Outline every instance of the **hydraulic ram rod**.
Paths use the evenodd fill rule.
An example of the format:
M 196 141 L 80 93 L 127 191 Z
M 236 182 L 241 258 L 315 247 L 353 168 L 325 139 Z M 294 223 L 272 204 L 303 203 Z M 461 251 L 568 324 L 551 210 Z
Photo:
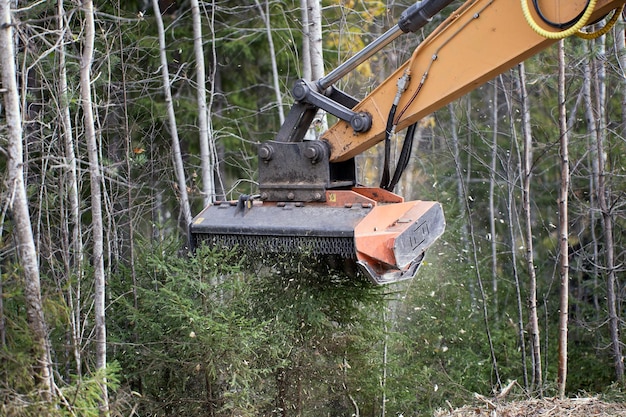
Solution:
M 345 62 L 317 81 L 317 85 L 320 91 L 324 91 L 353 70 L 404 33 L 414 32 L 420 29 L 453 0 L 424 0 L 416 3 L 403 12 L 397 24 Z

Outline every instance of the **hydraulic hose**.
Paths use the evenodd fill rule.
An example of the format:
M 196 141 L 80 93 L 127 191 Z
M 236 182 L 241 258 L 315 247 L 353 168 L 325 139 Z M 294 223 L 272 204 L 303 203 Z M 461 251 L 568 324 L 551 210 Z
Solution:
M 590 0 L 587 0 L 587 3 L 577 16 L 570 20 L 565 22 L 554 22 L 547 18 L 542 12 L 539 4 L 539 0 L 532 0 L 534 8 L 540 19 L 547 24 L 552 27 L 559 30 L 566 29 L 570 27 L 576 23 L 583 15 L 588 5 Z
M 547 31 L 537 24 L 530 13 L 527 0 L 521 0 L 521 4 L 524 17 L 531 28 L 538 34 L 548 39 L 558 40 L 577 34 L 588 22 L 594 10 L 598 0 L 590 0 L 584 12 L 579 20 L 571 27 L 562 31 L 556 32 Z
M 617 22 L 620 16 L 624 10 L 624 4 L 618 9 L 614 9 L 613 14 L 610 20 L 606 23 L 604 27 L 594 32 L 589 33 L 581 31 L 578 31 L 576 34 L 577 37 L 588 40 L 595 39 L 608 33 Z

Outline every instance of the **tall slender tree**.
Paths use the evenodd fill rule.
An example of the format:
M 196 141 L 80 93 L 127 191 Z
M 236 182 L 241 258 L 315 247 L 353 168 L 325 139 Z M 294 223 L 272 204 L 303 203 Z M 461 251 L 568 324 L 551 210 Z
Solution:
M 565 43 L 562 39 L 558 43 L 558 60 L 559 64 L 558 89 L 559 128 L 560 142 L 560 169 L 559 210 L 559 259 L 560 293 L 559 324 L 558 351 L 559 355 L 558 366 L 558 375 L 557 379 L 559 396 L 565 398 L 568 367 L 568 329 L 569 307 L 569 244 L 568 203 L 569 183 L 570 179 L 568 142 L 567 121 L 565 101 L 566 97 L 565 74 Z
M 615 31 L 615 36 L 614 37 L 616 45 L 618 58 L 620 64 L 620 68 L 626 68 L 626 36 L 619 32 Z M 622 82 L 620 85 L 621 95 L 621 133 L 622 137 L 626 137 L 626 82 Z M 620 23 L 617 27 L 624 28 L 626 25 L 626 17 L 622 12 L 620 19 Z
M 58 88 L 60 100 L 60 124 L 63 138 L 65 162 L 64 160 L 67 194 L 69 202 L 69 223 L 71 230 L 68 234 L 71 240 L 67 254 L 72 261 L 67 262 L 67 277 L 75 275 L 75 282 L 69 281 L 67 295 L 70 312 L 70 318 L 72 345 L 78 377 L 82 374 L 81 343 L 81 324 L 82 310 L 81 289 L 83 273 L 83 261 L 84 257 L 83 250 L 82 225 L 80 214 L 80 205 L 78 187 L 78 177 L 77 162 L 70 107 L 70 100 L 67 73 L 65 39 L 68 38 L 65 12 L 63 0 L 57 0 L 57 24 L 63 40 L 58 47 L 59 65 L 59 81 Z
M 498 148 L 498 83 L 496 80 L 493 84 L 492 115 L 492 135 L 491 154 L 490 169 L 489 192 L 489 235 L 491 239 L 491 268 L 492 290 L 495 303 L 497 303 L 497 297 L 498 281 L 497 272 L 498 268 L 497 257 L 497 239 L 496 224 L 495 191 L 496 187 Z
M 465 195 L 464 190 L 463 177 L 459 175 L 456 184 L 456 201 L 459 208 L 460 228 L 460 246 L 461 253 L 469 253 L 470 247 L 469 224 L 467 220 L 469 217 L 465 202 Z M 459 124 L 453 105 L 449 104 L 448 111 L 450 116 L 451 134 L 451 147 L 450 151 L 456 167 L 461 165 L 461 158 L 460 139 L 457 132 Z M 474 299 L 474 284 L 472 279 L 468 279 L 467 285 L 470 292 L 471 299 Z
M 272 30 L 270 8 L 270 4 L 269 0 L 265 0 L 265 8 L 261 4 L 259 0 L 254 0 L 260 15 L 265 25 L 266 34 L 267 34 L 271 65 L 272 69 L 273 87 L 276 100 L 276 105 L 278 109 L 279 119 L 281 124 L 284 122 L 285 118 L 282 100 L 282 92 L 280 84 L 280 79 L 278 71 L 276 52 L 272 35 Z
M 311 57 L 310 61 L 311 67 L 311 76 L 312 80 L 317 80 L 324 76 L 325 68 L 324 70 L 322 27 L 322 15 L 321 0 L 307 0 L 308 24 L 308 34 L 309 52 Z
M 311 67 L 311 60 L 310 43 L 309 39 L 311 35 L 310 32 L 309 14 L 308 0 L 300 0 L 301 16 L 302 46 L 301 58 L 302 70 L 301 77 L 307 80 L 312 80 Z
M 158 0 L 152 0 L 155 18 L 157 26 L 160 54 L 162 82 L 162 86 L 166 104 L 172 148 L 174 169 L 177 180 L 178 190 L 180 202 L 180 208 L 185 225 L 190 225 L 192 218 L 189 199 L 187 189 L 187 184 L 178 131 L 171 90 L 170 77 L 168 67 L 168 62 L 166 52 L 165 30 Z
M 525 334 L 526 334 L 526 327 L 524 323 L 524 305 L 522 301 L 522 287 L 518 265 L 516 245 L 517 240 L 516 225 L 519 221 L 517 217 L 517 212 L 515 202 L 516 200 L 515 191 L 517 187 L 518 170 L 514 168 L 514 152 L 510 152 L 507 167 L 507 183 L 508 195 L 506 204 L 509 227 L 509 232 L 511 252 L 511 272 L 514 277 L 517 308 L 517 322 L 518 338 L 520 349 L 523 382 L 526 389 L 529 386 L 527 372 L 527 358 Z
M 585 80 L 587 119 L 595 144 L 592 148 L 596 161 L 592 162 L 595 190 L 595 198 L 600 212 L 603 235 L 604 259 L 604 268 L 606 272 L 606 281 L 607 285 L 606 296 L 609 330 L 616 381 L 624 382 L 624 370 L 623 351 L 620 333 L 620 321 L 618 305 L 616 263 L 615 258 L 614 217 L 610 193 L 610 184 L 607 180 L 607 159 L 605 146 L 606 140 L 606 87 L 602 81 L 606 76 L 605 64 L 603 59 L 592 59 L 595 69 L 597 82 L 593 81 L 589 72 L 589 80 Z M 603 36 L 598 40 L 600 56 L 604 56 L 605 47 Z M 595 101 L 591 95 L 591 88 L 594 84 L 596 88 Z
M 303 41 L 302 52 L 303 57 L 302 62 L 302 73 L 304 79 L 315 81 L 323 77 L 324 73 L 323 41 L 322 34 L 322 12 L 320 0 L 301 0 Z M 325 112 L 320 110 L 313 124 L 307 134 L 307 139 L 316 139 L 322 131 L 326 130 L 328 126 L 328 122 Z
M 106 276 L 104 262 L 104 226 L 102 210 L 102 173 L 99 156 L 100 148 L 98 144 L 92 95 L 92 84 L 91 70 L 93 59 L 95 35 L 94 9 L 92 0 L 84 0 L 81 5 L 84 16 L 84 22 L 80 68 L 80 95 L 84 121 L 84 129 L 88 155 L 91 193 L 91 209 L 92 259 L 94 272 L 94 310 L 96 357 L 96 368 L 103 372 L 107 363 L 107 342 L 105 313 L 106 283 Z M 109 408 L 108 391 L 105 378 L 101 388 L 101 412 L 108 416 Z
M 206 72 L 203 43 L 201 14 L 198 0 L 191 0 L 191 9 L 194 38 L 194 52 L 196 63 L 196 89 L 198 109 L 199 140 L 200 148 L 200 163 L 202 175 L 202 193 L 205 205 L 211 203 L 215 196 L 215 181 L 214 177 L 215 167 L 213 163 L 212 139 L 208 109 L 207 105 Z
M 531 206 L 531 183 L 533 172 L 532 149 L 532 132 L 529 101 L 526 85 L 526 72 L 524 63 L 520 63 L 518 67 L 519 100 L 521 105 L 523 149 L 522 168 L 522 202 L 524 217 L 525 255 L 528 277 L 528 308 L 530 341 L 532 360 L 532 389 L 538 389 L 542 394 L 542 372 L 541 345 L 537 306 L 537 277 L 535 268 L 534 255 L 533 228 Z
M 6 181 L 7 198 L 15 227 L 15 236 L 18 258 L 23 273 L 24 285 L 23 289 L 26 302 L 26 312 L 33 342 L 34 378 L 40 386 L 43 399 L 48 400 L 53 396 L 53 382 L 47 325 L 45 321 L 42 303 L 40 273 L 38 257 L 32 230 L 24 174 L 23 139 L 22 115 L 16 77 L 13 23 L 10 0 L 0 0 L 0 58 L 1 78 L 3 89 L 4 109 L 8 131 L 7 166 L 8 177 Z

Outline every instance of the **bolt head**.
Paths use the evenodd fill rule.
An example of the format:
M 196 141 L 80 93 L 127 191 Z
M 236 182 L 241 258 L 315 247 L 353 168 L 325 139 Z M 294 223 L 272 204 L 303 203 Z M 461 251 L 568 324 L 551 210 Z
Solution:
M 320 153 L 318 147 L 312 145 L 307 147 L 304 151 L 304 156 L 309 159 L 313 160 L 318 158 Z
M 314 164 L 320 161 L 324 158 L 327 153 L 326 145 L 323 142 L 315 140 L 317 141 L 311 141 L 306 147 L 303 152 L 304 156 L 310 160 Z
M 371 128 L 372 124 L 372 120 L 370 115 L 366 113 L 361 112 L 356 114 L 352 119 L 350 123 L 352 127 L 355 132 L 366 132 Z
M 272 147 L 267 144 L 263 144 L 265 145 L 261 145 L 258 151 L 259 156 L 263 161 L 267 162 L 271 160 L 274 152 Z

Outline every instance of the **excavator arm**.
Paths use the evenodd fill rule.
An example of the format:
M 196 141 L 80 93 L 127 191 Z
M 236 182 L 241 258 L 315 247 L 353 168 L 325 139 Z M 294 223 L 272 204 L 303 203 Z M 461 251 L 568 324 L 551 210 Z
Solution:
M 417 47 L 411 58 L 407 61 L 356 106 L 353 111 L 371 114 L 373 126 L 366 132 L 354 132 L 348 123 L 341 121 L 327 131 L 322 138 L 331 146 L 330 162 L 347 160 L 365 151 L 384 139 L 389 111 L 397 91 L 396 81 L 406 74 L 410 78 L 400 100 L 394 122 L 395 130 L 400 131 L 488 81 L 519 63 L 545 49 L 557 41 L 558 31 L 553 38 L 547 38 L 537 33 L 530 24 L 538 25 L 546 31 L 555 30 L 544 23 L 534 8 L 530 7 L 530 23 L 526 18 L 519 0 L 469 0 L 455 11 Z M 585 0 L 539 0 L 540 12 L 551 21 L 568 22 L 573 20 L 591 4 Z M 623 4 L 624 0 L 597 0 L 587 22 L 597 21 L 614 10 L 618 13 Z
M 400 18 L 398 24 L 346 62 L 316 82 L 298 80 L 292 90 L 295 102 L 274 140 L 259 145 L 259 195 L 240 197 L 238 201 L 216 202 L 197 215 L 190 226 L 191 246 L 203 245 L 236 247 L 253 256 L 265 256 L 269 253 L 305 253 L 318 263 L 331 263 L 338 259 L 355 264 L 376 284 L 385 284 L 411 278 L 416 274 L 427 250 L 444 232 L 445 220 L 441 204 L 428 201 L 407 201 L 390 191 L 396 178 L 383 180 L 382 188 L 361 187 L 356 181 L 356 166 L 354 157 L 383 140 L 388 141 L 392 133 L 406 128 L 407 139 L 411 139 L 413 126 L 422 118 L 552 44 L 559 38 L 577 34 L 588 23 L 601 20 L 613 11 L 613 22 L 621 13 L 625 0 L 533 0 L 533 7 L 517 0 L 468 0 L 453 12 L 419 45 L 408 60 L 364 99 L 360 101 L 335 88 L 335 82 L 401 35 L 419 30 L 454 0 L 424 0 L 408 8 Z M 323 133 L 320 140 L 308 141 L 304 137 L 319 108 L 335 115 L 340 121 Z

